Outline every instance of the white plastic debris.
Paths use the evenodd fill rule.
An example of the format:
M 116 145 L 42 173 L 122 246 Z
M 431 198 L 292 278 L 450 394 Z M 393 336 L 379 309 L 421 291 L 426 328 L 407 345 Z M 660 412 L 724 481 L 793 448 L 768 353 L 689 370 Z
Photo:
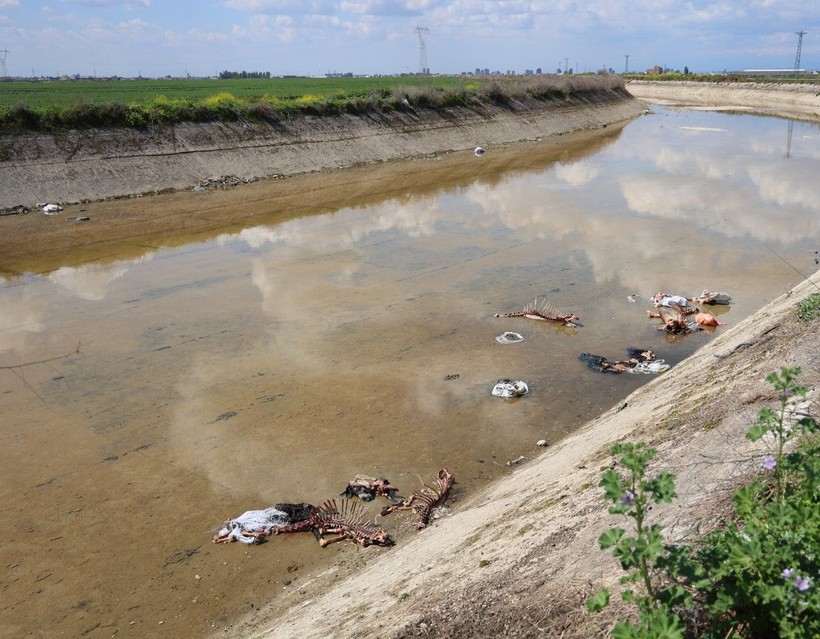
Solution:
M 52 215 L 60 213 L 64 209 L 60 204 L 48 203 L 46 204 L 42 204 L 41 207 L 42 211 L 47 215 Z
M 218 537 L 224 537 L 229 536 L 236 541 L 247 544 L 253 544 L 259 542 L 255 537 L 243 535 L 242 533 L 269 533 L 273 528 L 282 527 L 290 523 L 290 518 L 288 513 L 273 507 L 262 510 L 255 510 L 247 511 L 236 518 L 226 521 L 224 527 L 218 532 Z
M 492 390 L 492 395 L 504 398 L 512 398 L 524 396 L 529 392 L 528 386 L 525 381 L 518 380 L 502 379 L 504 380 L 499 380 Z
M 501 344 L 511 344 L 520 342 L 524 339 L 522 335 L 518 333 L 510 332 L 506 332 L 494 338 Z
M 475 155 L 482 155 L 485 153 L 485 149 L 479 146 L 477 147 L 476 147 L 474 151 Z
M 671 367 L 662 359 L 651 361 L 644 361 L 640 362 L 633 367 L 626 370 L 629 372 L 635 374 L 650 374 L 663 372 L 669 369 Z

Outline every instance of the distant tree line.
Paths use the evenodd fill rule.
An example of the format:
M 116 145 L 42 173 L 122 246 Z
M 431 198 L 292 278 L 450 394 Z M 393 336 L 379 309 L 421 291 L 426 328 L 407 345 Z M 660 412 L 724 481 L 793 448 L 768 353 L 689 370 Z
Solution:
M 262 72 L 258 71 L 253 72 L 241 71 L 231 71 L 225 70 L 219 74 L 219 79 L 268 79 L 272 76 L 269 71 Z

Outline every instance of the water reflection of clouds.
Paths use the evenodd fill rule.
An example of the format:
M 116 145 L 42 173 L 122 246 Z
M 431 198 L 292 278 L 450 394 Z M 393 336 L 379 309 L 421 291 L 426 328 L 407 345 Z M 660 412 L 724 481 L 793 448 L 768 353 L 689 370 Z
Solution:
M 612 146 L 594 159 L 558 164 L 536 177 L 544 188 L 533 189 L 533 175 L 514 177 L 489 186 L 476 181 L 459 194 L 466 202 L 443 211 L 443 195 L 416 201 L 411 198 L 397 198 L 373 207 L 296 220 L 274 227 L 258 227 L 242 231 L 238 237 L 254 249 L 271 243 L 279 246 L 270 259 L 282 259 L 289 251 L 315 255 L 346 251 L 378 233 L 398 232 L 407 237 L 434 236 L 439 225 L 469 225 L 473 229 L 491 229 L 500 225 L 523 239 L 564 239 L 573 234 L 573 244 L 588 254 L 591 263 L 611 262 L 613 248 L 610 239 L 628 234 L 633 238 L 643 236 L 643 242 L 630 241 L 625 250 L 652 256 L 669 249 L 668 242 L 656 236 L 669 233 L 668 227 L 647 229 L 643 224 L 619 214 L 621 208 L 662 221 L 671 221 L 715 233 L 715 242 L 720 236 L 741 239 L 745 237 L 788 244 L 818 232 L 820 204 L 813 175 L 816 170 L 814 151 L 805 152 L 799 161 L 773 161 L 772 156 L 780 151 L 782 133 L 768 120 L 725 119 L 720 114 L 696 114 L 693 124 L 675 128 L 649 120 L 633 144 Z M 266 271 L 265 257 L 254 265 L 254 282 L 263 294 L 263 307 L 281 313 L 298 306 L 295 291 L 288 291 L 288 279 Z M 354 282 L 361 273 L 357 256 L 335 257 L 334 285 Z M 319 228 L 338 221 L 340 233 L 321 232 Z M 594 254 L 600 245 L 609 254 L 599 260 Z M 603 171 L 601 162 L 615 162 L 615 169 Z M 604 184 L 597 185 L 602 175 L 613 177 Z M 616 165 L 623 160 L 626 165 L 622 170 Z
M 494 212 L 500 223 L 508 229 L 519 232 L 521 238 L 549 238 L 558 240 L 569 234 L 578 231 L 579 216 L 583 216 L 583 212 L 578 209 L 578 204 L 571 196 L 560 191 L 551 193 L 541 201 L 533 201 L 532 191 L 522 185 L 520 188 L 511 188 L 504 190 L 497 189 L 492 193 L 481 193 L 475 192 L 468 195 L 471 201 L 482 206 L 485 212 Z
M 234 235 L 222 236 L 218 241 L 225 242 L 236 236 L 255 250 L 269 244 L 295 248 L 306 248 L 315 253 L 348 248 L 376 233 L 397 230 L 409 237 L 418 237 L 434 234 L 439 214 L 435 199 L 422 201 L 410 201 L 407 205 L 392 201 L 376 207 L 368 207 L 363 215 L 348 209 L 332 214 L 301 218 L 283 223 L 275 227 L 261 226 L 245 229 Z M 335 222 L 340 219 L 340 233 L 317 233 L 317 229 Z
M 148 253 L 138 258 L 106 265 L 88 264 L 78 267 L 62 267 L 48 274 L 47 279 L 51 282 L 64 288 L 82 299 L 90 301 L 99 301 L 105 299 L 111 283 L 122 278 L 135 265 L 150 261 L 153 257 L 153 253 Z
M 735 238 L 747 236 L 766 242 L 792 243 L 820 231 L 820 201 L 816 179 L 818 154 L 810 149 L 799 158 L 783 159 L 782 141 L 770 122 L 764 124 L 758 119 L 759 129 L 752 132 L 745 125 L 728 129 L 720 144 L 666 144 L 663 130 L 651 132 L 634 147 L 626 147 L 626 158 L 645 162 L 651 167 L 621 178 L 620 188 L 630 210 L 645 215 L 678 220 Z
M 27 342 L 28 338 L 45 330 L 46 326 L 45 320 L 48 304 L 41 296 L 31 293 L 26 285 L 3 290 L 2 304 L 0 304 L 0 353 L 12 352 L 23 353 L 27 348 Z
M 817 182 L 820 166 L 802 162 L 797 163 L 783 162 L 774 166 L 763 164 L 750 163 L 746 170 L 749 177 L 757 187 L 762 199 L 780 206 L 798 206 L 807 209 L 809 213 L 807 221 L 817 224 L 820 219 L 817 214 L 820 210 L 820 189 Z
M 595 180 L 599 176 L 601 172 L 600 168 L 587 161 L 582 160 L 571 164 L 562 164 L 557 166 L 555 170 L 555 176 L 560 180 L 572 186 L 580 186 L 588 184 Z

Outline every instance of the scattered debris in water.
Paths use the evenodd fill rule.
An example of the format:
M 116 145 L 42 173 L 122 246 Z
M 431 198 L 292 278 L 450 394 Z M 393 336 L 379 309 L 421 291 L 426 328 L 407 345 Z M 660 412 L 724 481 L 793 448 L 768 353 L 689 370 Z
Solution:
M 492 391 L 492 395 L 504 398 L 512 398 L 524 396 L 529 392 L 528 386 L 525 381 L 518 380 L 502 379 L 495 385 Z
M 18 205 L 4 209 L 0 209 L 0 216 L 26 214 L 30 212 L 29 208 L 23 205 Z
M 54 215 L 59 213 L 63 211 L 63 206 L 58 203 L 38 203 L 37 206 L 39 208 L 47 215 Z

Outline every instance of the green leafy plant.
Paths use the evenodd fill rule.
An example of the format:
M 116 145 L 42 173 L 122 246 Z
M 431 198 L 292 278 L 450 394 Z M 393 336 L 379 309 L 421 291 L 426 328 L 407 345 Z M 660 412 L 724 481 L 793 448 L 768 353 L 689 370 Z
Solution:
M 801 369 L 784 367 L 766 377 L 777 393 L 779 407 L 760 409 L 757 422 L 746 434 L 751 441 L 765 440 L 772 451 L 761 459 L 764 475 L 735 492 L 733 499 L 734 512 L 729 523 L 707 536 L 696 547 L 665 545 L 658 525 L 647 525 L 646 514 L 651 503 L 669 502 L 675 497 L 674 478 L 666 472 L 649 479 L 645 471 L 656 452 L 642 444 L 621 444 L 613 448 L 621 470 L 607 470 L 600 482 L 613 514 L 622 514 L 633 521 L 634 535 L 628 535 L 623 528 L 611 528 L 598 539 L 602 549 L 610 549 L 627 573 L 620 583 L 641 585 L 640 592 L 627 588 L 622 599 L 638 606 L 638 622 L 620 621 L 610 632 L 615 639 L 648 639 L 702 637 L 713 639 L 762 639 L 766 638 L 807 639 L 820 636 L 820 588 L 816 582 L 820 574 L 820 446 L 815 418 L 795 411 L 796 404 L 808 391 L 796 381 Z M 597 611 L 609 604 L 610 593 L 605 588 L 587 601 L 588 610 Z
M 774 387 L 780 404 L 777 410 L 767 407 L 761 409 L 758 416 L 758 423 L 747 432 L 747 438 L 754 442 L 768 436 L 772 447 L 773 453 L 763 458 L 764 469 L 773 471 L 775 482 L 775 498 L 777 502 L 783 498 L 787 485 L 790 472 L 800 468 L 805 461 L 805 456 L 798 451 L 788 457 L 784 453 L 789 441 L 804 434 L 814 432 L 818 426 L 810 416 L 796 416 L 800 419 L 790 419 L 790 406 L 795 399 L 805 397 L 808 391 L 804 386 L 797 384 L 796 379 L 802 370 L 798 367 L 793 368 L 781 367 L 780 372 L 770 373 L 766 379 Z
M 796 381 L 801 369 L 783 367 L 765 378 L 777 391 L 779 408 L 764 407 L 759 413 L 757 424 L 748 430 L 747 436 L 752 442 L 766 438 L 772 452 L 763 457 L 762 466 L 767 475 L 738 490 L 732 499 L 737 519 L 710 535 L 691 560 L 703 578 L 698 585 L 701 600 L 711 614 L 712 636 L 722 637 L 734 632 L 734 636 L 754 638 L 775 637 L 800 639 L 820 636 L 820 590 L 814 582 L 820 574 L 820 494 L 817 489 L 820 472 L 820 447 L 812 436 L 817 430 L 817 422 L 810 416 L 793 414 L 794 400 L 805 397 L 807 390 Z M 790 440 L 805 436 L 803 447 L 789 447 Z
M 666 555 L 660 524 L 647 525 L 646 517 L 650 503 L 669 503 L 676 496 L 673 474 L 663 472 L 653 477 L 647 477 L 647 466 L 657 453 L 655 449 L 645 447 L 643 443 L 634 444 L 624 443 L 612 447 L 612 455 L 620 455 L 619 466 L 627 472 L 623 475 L 613 468 L 604 474 L 599 484 L 605 490 L 605 498 L 612 503 L 608 512 L 622 515 L 632 520 L 634 533 L 630 536 L 624 528 L 616 527 L 605 531 L 598 539 L 602 550 L 610 549 L 627 573 L 621 580 L 621 584 L 640 584 L 641 590 L 626 589 L 621 596 L 625 602 L 636 604 L 640 612 L 639 622 L 621 621 L 612 629 L 612 636 L 618 639 L 653 637 L 683 638 L 685 627 L 679 616 L 673 610 L 674 605 L 689 603 L 690 597 L 682 587 L 675 585 L 665 586 L 653 578 L 654 573 L 664 562 L 660 560 Z M 604 588 L 587 601 L 588 610 L 595 612 L 609 604 L 610 592 Z

